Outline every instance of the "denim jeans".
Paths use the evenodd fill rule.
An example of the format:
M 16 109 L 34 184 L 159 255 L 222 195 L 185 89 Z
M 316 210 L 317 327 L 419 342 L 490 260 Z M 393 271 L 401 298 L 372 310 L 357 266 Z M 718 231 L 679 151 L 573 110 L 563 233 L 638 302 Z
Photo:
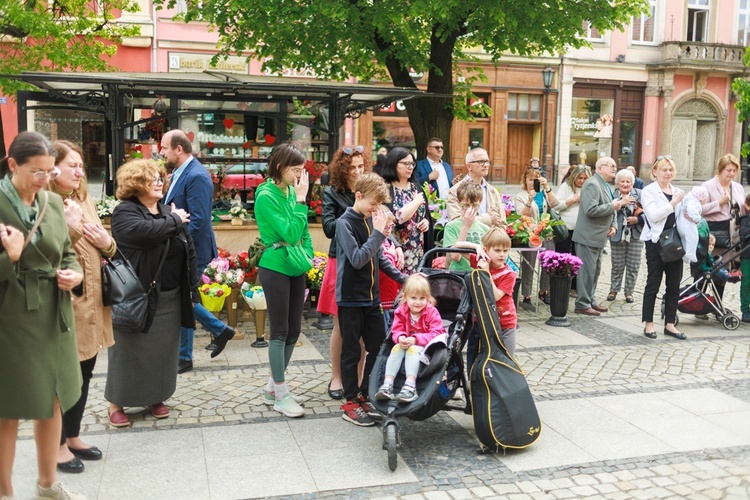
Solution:
M 207 330 L 215 336 L 219 336 L 227 326 L 210 312 L 199 302 L 194 305 L 194 316 L 197 322 L 199 323 Z M 180 360 L 192 360 L 194 333 L 194 329 L 181 327 L 180 352 Z

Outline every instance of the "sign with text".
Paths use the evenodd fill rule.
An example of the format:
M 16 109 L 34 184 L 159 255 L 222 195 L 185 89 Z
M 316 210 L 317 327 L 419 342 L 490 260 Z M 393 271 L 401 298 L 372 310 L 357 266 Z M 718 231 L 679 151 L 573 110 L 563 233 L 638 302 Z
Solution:
M 169 62 L 169 72 L 191 72 L 213 70 L 230 73 L 245 74 L 249 74 L 249 65 L 245 58 L 236 56 L 229 56 L 226 60 L 220 59 L 213 65 L 211 64 L 212 54 L 202 54 L 173 52 L 169 52 L 168 56 Z

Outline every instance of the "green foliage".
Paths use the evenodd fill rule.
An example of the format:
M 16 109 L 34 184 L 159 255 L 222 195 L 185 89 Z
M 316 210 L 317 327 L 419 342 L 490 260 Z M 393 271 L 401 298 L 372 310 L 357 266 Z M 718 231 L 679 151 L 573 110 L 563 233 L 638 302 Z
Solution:
M 746 121 L 750 120 L 750 82 L 744 77 L 737 77 L 732 84 L 732 90 L 739 97 L 735 103 L 735 108 L 738 112 L 738 123 L 742 123 Z M 742 145 L 741 151 L 741 155 L 747 158 L 750 154 L 750 142 L 747 142 Z M 750 46 L 746 50 L 743 60 L 745 65 L 750 67 Z
M 0 74 L 5 75 L 17 74 L 24 71 L 101 71 L 110 69 L 106 57 L 113 55 L 122 36 L 132 36 L 138 34 L 139 28 L 115 23 L 115 12 L 124 11 L 136 12 L 138 8 L 134 0 L 103 0 L 99 1 L 83 0 L 0 0 Z M 24 85 L 16 81 L 0 79 L 0 88 L 4 93 L 13 94 Z

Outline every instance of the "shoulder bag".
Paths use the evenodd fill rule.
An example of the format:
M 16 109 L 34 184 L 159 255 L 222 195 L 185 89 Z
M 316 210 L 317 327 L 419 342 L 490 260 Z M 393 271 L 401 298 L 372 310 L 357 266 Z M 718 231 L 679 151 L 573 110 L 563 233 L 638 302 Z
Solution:
M 673 262 L 681 259 L 685 255 L 685 251 L 683 247 L 682 241 L 675 222 L 673 226 L 662 231 L 657 242 L 657 251 L 662 261 L 666 263 Z M 650 223 L 646 217 L 646 223 L 651 227 Z
M 551 221 L 557 221 L 562 223 L 552 226 L 554 237 L 554 241 L 559 243 L 566 240 L 569 236 L 569 230 L 557 211 L 551 207 L 547 198 L 547 193 L 545 193 L 545 200 L 547 207 L 547 212 L 549 213 Z
M 171 241 L 167 240 L 167 244 L 153 279 L 147 292 L 144 288 L 131 264 L 118 248 L 116 255 L 112 259 L 104 257 L 107 262 L 102 268 L 102 282 L 103 302 L 105 306 L 111 306 L 112 320 L 114 328 L 125 333 L 136 333 L 143 332 L 147 323 L 149 304 L 149 297 L 156 285 L 169 249 Z

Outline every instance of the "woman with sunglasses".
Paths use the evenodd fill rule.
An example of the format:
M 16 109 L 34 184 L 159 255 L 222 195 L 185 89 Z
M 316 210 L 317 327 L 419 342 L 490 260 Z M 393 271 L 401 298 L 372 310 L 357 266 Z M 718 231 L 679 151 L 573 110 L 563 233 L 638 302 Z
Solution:
M 414 172 L 416 164 L 413 155 L 407 148 L 397 147 L 390 151 L 386 157 L 386 163 L 381 173 L 384 180 L 390 184 L 391 203 L 389 208 L 395 216 L 396 225 L 392 233 L 397 243 L 402 248 L 404 256 L 404 262 L 403 273 L 412 275 L 417 269 L 420 261 L 424 253 L 425 233 L 430 228 L 423 190 L 416 185 Z
M 652 177 L 655 181 L 645 187 L 640 194 L 646 223 L 643 227 L 640 238 L 646 245 L 647 279 L 643 300 L 642 320 L 645 324 L 644 335 L 652 340 L 657 337 L 654 326 L 653 317 L 656 297 L 662 283 L 662 276 L 666 276 L 666 289 L 664 294 L 665 308 L 665 317 L 664 334 L 682 340 L 687 337 L 675 328 L 680 283 L 684 264 L 681 259 L 671 262 L 664 262 L 659 253 L 657 247 L 661 233 L 675 225 L 676 219 L 676 207 L 684 197 L 684 192 L 670 183 L 676 173 L 675 163 L 670 156 L 659 156 L 652 166 Z
M 744 215 L 744 201 L 745 195 L 742 185 L 734 180 L 740 169 L 739 160 L 730 153 L 721 157 L 718 162 L 716 175 L 701 185 L 708 191 L 708 200 L 702 207 L 702 214 L 708 223 L 711 232 L 716 239 L 713 255 L 719 255 L 725 253 L 736 241 L 735 232 L 739 229 L 736 223 L 740 215 Z M 723 280 L 715 280 L 718 295 L 722 298 L 725 284 Z
M 326 267 L 319 297 L 318 312 L 333 316 L 333 326 L 330 343 L 331 368 L 332 372 L 328 387 L 328 395 L 333 399 L 339 399 L 343 398 L 340 363 L 342 339 L 338 318 L 338 308 L 335 300 L 336 278 L 336 241 L 335 236 L 336 222 L 354 202 L 354 188 L 359 177 L 370 168 L 368 159 L 364 154 L 364 147 L 360 145 L 355 147 L 347 146 L 336 151 L 329 166 L 329 186 L 323 191 L 322 222 L 324 234 L 331 239 Z
M 7 156 L 0 161 L 0 382 L 0 498 L 13 498 L 12 471 L 20 419 L 33 420 L 38 472 L 36 495 L 40 498 L 67 498 L 77 500 L 86 498 L 66 488 L 56 478 L 56 464 L 61 431 L 62 413 L 73 407 L 80 398 L 82 381 L 78 360 L 72 294 L 79 294 L 83 275 L 70 241 L 64 211 L 65 202 L 57 195 L 44 190 L 48 181 L 57 175 L 54 150 L 48 139 L 36 132 L 22 132 L 11 143 Z

